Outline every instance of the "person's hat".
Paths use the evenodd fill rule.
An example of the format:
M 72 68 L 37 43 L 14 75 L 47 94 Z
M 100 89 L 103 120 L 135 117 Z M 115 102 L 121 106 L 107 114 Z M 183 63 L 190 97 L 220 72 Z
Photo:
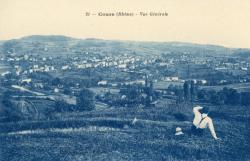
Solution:
M 176 130 L 176 132 L 179 132 L 183 130 L 179 127 L 177 127 Z
M 199 111 L 202 113 L 208 114 L 209 112 L 209 108 L 208 107 L 204 107 Z
M 178 128 L 177 126 L 175 135 L 180 135 L 185 134 L 181 131 L 183 130 L 179 127 Z

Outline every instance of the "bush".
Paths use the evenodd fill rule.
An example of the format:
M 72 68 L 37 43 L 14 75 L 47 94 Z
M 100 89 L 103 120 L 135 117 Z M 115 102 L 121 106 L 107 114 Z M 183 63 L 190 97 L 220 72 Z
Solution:
M 93 110 L 95 107 L 94 97 L 94 93 L 91 91 L 85 88 L 83 89 L 82 89 L 77 99 L 77 105 L 78 110 L 82 111 L 87 110 Z
M 74 107 L 71 105 L 70 105 L 67 103 L 61 100 L 57 100 L 55 103 L 55 111 L 57 112 L 61 112 L 74 111 Z
M 22 119 L 23 118 L 20 111 L 16 107 L 11 99 L 11 98 L 10 94 L 11 95 L 10 91 L 7 91 L 3 93 L 2 100 L 2 106 L 3 104 L 2 109 L 3 113 L 6 118 L 5 122 L 6 121 L 18 121 Z

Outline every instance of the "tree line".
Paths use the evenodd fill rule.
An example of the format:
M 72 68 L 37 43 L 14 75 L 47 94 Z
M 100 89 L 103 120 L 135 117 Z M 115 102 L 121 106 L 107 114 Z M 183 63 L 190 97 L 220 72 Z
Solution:
M 222 90 L 218 90 L 218 91 L 211 89 L 205 89 L 199 88 L 199 85 L 195 84 L 196 83 L 192 80 L 190 81 L 185 81 L 184 85 L 183 86 L 183 93 L 185 101 L 192 101 L 190 102 L 198 101 L 211 103 L 217 105 L 250 105 L 250 91 L 248 92 L 240 92 L 235 89 L 231 88 L 224 87 Z

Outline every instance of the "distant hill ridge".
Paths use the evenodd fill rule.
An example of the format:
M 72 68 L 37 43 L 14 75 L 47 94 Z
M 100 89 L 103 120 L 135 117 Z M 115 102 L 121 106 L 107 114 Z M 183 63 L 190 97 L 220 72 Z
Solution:
M 59 35 L 44 36 L 40 35 L 33 35 L 29 36 L 23 37 L 19 39 L 16 40 L 22 40 L 37 41 L 67 41 L 73 39 L 70 37 Z
M 45 53 L 50 51 L 56 53 L 63 53 L 72 54 L 71 50 L 72 51 L 83 51 L 90 50 L 93 48 L 100 52 L 112 54 L 126 54 L 151 55 L 158 55 L 170 53 L 176 53 L 208 55 L 227 55 L 232 54 L 239 49 L 227 48 L 222 46 L 214 45 L 209 45 L 181 42 L 161 42 L 139 41 L 113 40 L 108 40 L 98 39 L 94 38 L 80 39 L 59 35 L 50 35 L 46 36 L 42 35 L 31 35 L 19 39 L 15 39 L 4 41 L 0 43 L 0 48 L 3 54 L 12 48 L 18 53 L 30 53 L 28 54 L 37 53 Z M 43 51 L 42 48 L 48 48 L 49 50 Z

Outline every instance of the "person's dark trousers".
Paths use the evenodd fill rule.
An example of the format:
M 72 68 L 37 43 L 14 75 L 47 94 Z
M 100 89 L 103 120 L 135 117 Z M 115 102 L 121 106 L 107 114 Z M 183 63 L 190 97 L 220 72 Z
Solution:
M 197 128 L 193 125 L 192 125 L 190 133 L 190 136 L 194 135 L 197 136 L 203 136 L 204 130 L 202 129 Z

